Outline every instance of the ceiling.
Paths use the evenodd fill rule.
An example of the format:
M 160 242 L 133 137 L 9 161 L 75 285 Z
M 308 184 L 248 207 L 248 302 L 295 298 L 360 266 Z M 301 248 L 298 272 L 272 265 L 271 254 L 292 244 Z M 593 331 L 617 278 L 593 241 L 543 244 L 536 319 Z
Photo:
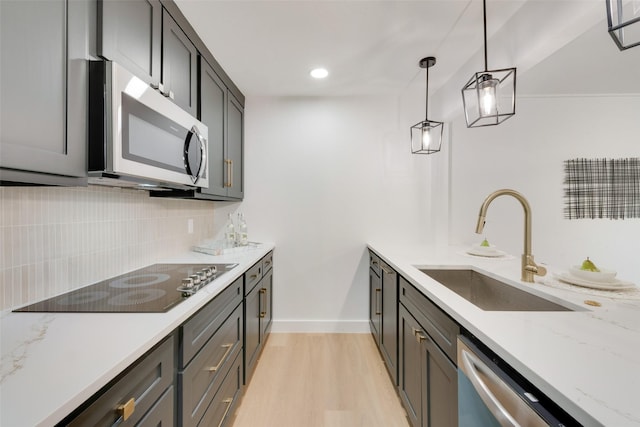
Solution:
M 437 64 L 430 71 L 430 92 L 445 91 L 459 97 L 459 89 L 473 73 L 483 69 L 482 45 L 482 0 L 416 0 L 412 1 L 322 0 L 175 0 L 220 64 L 246 96 L 329 96 L 399 94 L 417 87 L 424 87 L 424 71 L 418 67 L 418 61 L 424 56 L 436 56 Z M 519 94 L 590 93 L 640 92 L 640 84 L 636 76 L 640 70 L 640 48 L 619 52 L 606 32 L 604 0 L 487 0 L 489 69 L 517 66 Z M 310 78 L 309 71 L 316 66 L 324 66 L 331 72 L 327 79 L 320 81 Z

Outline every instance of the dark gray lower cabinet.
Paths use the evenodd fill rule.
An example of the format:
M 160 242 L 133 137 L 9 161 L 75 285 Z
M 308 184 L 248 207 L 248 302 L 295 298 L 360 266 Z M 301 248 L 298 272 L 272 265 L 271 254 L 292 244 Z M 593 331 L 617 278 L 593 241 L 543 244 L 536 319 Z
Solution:
M 211 405 L 215 405 L 216 399 L 222 391 L 227 377 L 232 374 L 238 357 L 242 358 L 243 336 L 242 278 L 239 278 L 190 319 L 180 327 L 181 344 L 182 342 L 178 376 L 179 392 L 178 418 L 181 426 L 188 427 L 203 425 L 212 425 L 203 421 L 210 412 Z M 241 388 L 234 391 L 230 398 L 241 392 Z
M 253 373 L 263 347 L 270 332 L 272 320 L 273 270 L 272 252 L 270 253 L 245 273 L 245 301 L 244 366 L 244 384 L 247 385 Z
M 198 425 L 200 427 L 218 427 L 229 424 L 232 419 L 242 394 L 243 382 L 243 359 L 242 354 L 238 354 L 235 360 L 218 391 L 206 411 L 201 421 Z
M 457 405 L 458 395 L 456 366 L 438 345 L 429 331 L 434 328 L 434 318 L 445 314 L 440 312 L 435 316 L 430 313 L 425 313 L 417 307 L 424 307 L 426 301 L 431 308 L 432 303 L 408 283 L 404 278 L 400 277 L 400 296 L 398 333 L 399 341 L 399 366 L 398 386 L 401 399 L 413 427 L 458 427 Z M 458 327 L 452 319 L 446 319 L 453 324 L 445 326 L 449 328 Z M 408 288 L 416 292 L 409 295 Z
M 175 343 L 174 336 L 172 335 L 156 347 L 132 366 L 113 384 L 108 386 L 91 404 L 76 415 L 72 415 L 71 420 L 64 421 L 59 425 L 72 426 L 101 426 L 110 427 L 114 425 L 125 426 L 173 426 L 175 422 L 174 404 L 175 400 L 174 374 L 175 370 Z
M 394 384 L 397 385 L 398 323 L 398 274 L 374 253 L 370 251 L 369 288 L 369 294 L 370 328 L 377 345 L 384 359 L 387 368 Z
M 382 294 L 382 309 L 380 335 L 380 350 L 385 360 L 387 368 L 395 385 L 397 385 L 397 363 L 398 341 L 398 276 L 396 272 L 381 260 L 380 264 L 381 270 Z
M 382 296 L 382 285 L 380 276 L 379 261 L 378 257 L 374 254 L 370 252 L 369 284 L 369 316 L 371 332 L 377 345 L 380 346 L 380 333 L 382 309 L 382 304 L 381 300 Z

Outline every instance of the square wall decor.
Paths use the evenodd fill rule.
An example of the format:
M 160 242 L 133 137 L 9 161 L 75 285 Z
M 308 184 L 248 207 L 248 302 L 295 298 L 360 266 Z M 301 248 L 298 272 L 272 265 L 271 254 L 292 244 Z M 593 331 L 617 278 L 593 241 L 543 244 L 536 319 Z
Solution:
M 581 159 L 565 160 L 564 165 L 565 174 L 564 183 L 564 215 L 566 219 L 601 218 L 617 219 L 640 218 L 640 158 L 604 159 Z

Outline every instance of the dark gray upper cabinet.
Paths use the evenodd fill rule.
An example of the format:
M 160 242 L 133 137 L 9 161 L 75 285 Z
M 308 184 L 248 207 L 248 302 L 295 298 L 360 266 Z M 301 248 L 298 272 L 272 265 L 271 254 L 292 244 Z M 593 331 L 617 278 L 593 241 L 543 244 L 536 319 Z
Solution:
M 208 167 L 209 187 L 200 191 L 204 194 L 215 196 L 227 196 L 227 189 L 226 185 L 228 176 L 227 169 L 227 127 L 225 123 L 228 93 L 225 85 L 213 70 L 211 66 L 201 58 L 200 67 L 200 119 L 208 128 L 208 150 Z
M 111 0 L 98 0 L 98 11 L 97 52 L 102 57 L 119 63 L 142 80 L 157 87 L 161 80 L 162 15 L 162 6 L 159 0 L 139 0 L 133 1 Z
M 244 173 L 243 166 L 244 144 L 244 108 L 229 89 L 215 70 L 204 58 L 200 56 L 199 79 L 199 118 L 208 128 L 208 169 L 209 187 L 196 190 L 165 192 L 152 192 L 152 195 L 162 197 L 177 197 L 213 200 L 241 200 L 244 195 Z
M 243 169 L 244 133 L 244 110 L 241 104 L 231 95 L 229 95 L 227 123 L 228 129 L 227 147 L 228 165 L 231 169 L 229 172 L 230 180 L 227 184 L 228 192 L 228 196 L 237 199 L 242 199 L 244 194 Z
M 195 117 L 197 116 L 197 64 L 198 52 L 195 46 L 165 9 L 163 13 L 162 36 L 162 81 L 164 94 L 170 98 L 178 105 Z
M 52 185 L 86 185 L 86 148 L 87 80 L 88 34 L 91 23 L 90 10 L 87 2 L 56 0 L 27 1 L 1 0 L 0 5 L 0 62 L 3 68 L 0 77 L 0 181 L 20 183 Z

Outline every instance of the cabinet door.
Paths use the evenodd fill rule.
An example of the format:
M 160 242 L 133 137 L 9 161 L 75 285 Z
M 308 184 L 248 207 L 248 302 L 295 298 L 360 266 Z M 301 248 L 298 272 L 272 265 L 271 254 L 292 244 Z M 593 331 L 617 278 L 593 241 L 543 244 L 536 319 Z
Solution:
M 397 328 L 398 324 L 397 310 L 398 304 L 398 276 L 396 272 L 385 263 L 381 262 L 382 298 L 382 311 L 380 337 L 380 348 L 395 386 L 397 383 L 397 340 L 398 332 Z
M 264 274 L 263 278 L 260 284 L 260 324 L 260 345 L 263 346 L 268 336 L 272 321 L 273 282 L 273 270 L 270 270 Z
M 370 315 L 370 326 L 372 334 L 378 346 L 380 345 L 380 336 L 379 338 L 382 311 L 381 310 L 381 302 L 382 292 L 381 279 L 371 267 L 369 270 L 369 287 L 370 305 L 369 309 Z
M 243 169 L 244 131 L 244 110 L 240 103 L 231 95 L 229 95 L 227 123 L 228 128 L 227 143 L 227 155 L 228 161 L 226 166 L 232 169 L 228 172 L 231 179 L 227 184 L 228 188 L 228 196 L 233 198 L 242 199 L 244 194 Z
M 227 89 L 221 80 L 215 73 L 212 68 L 204 59 L 200 58 L 200 119 L 208 128 L 208 166 L 209 188 L 201 189 L 201 193 L 217 196 L 227 196 L 226 179 L 226 152 L 225 148 L 226 134 L 226 127 L 225 112 L 227 101 Z
M 258 358 L 260 347 L 260 301 L 261 297 L 260 290 L 260 283 L 249 292 L 245 298 L 245 305 L 244 358 L 244 385 L 248 384 Z
M 0 4 L 0 61 L 2 68 L 0 75 L 0 159 L 0 180 L 18 180 L 23 177 L 13 178 L 22 171 L 52 175 L 32 176 L 24 181 L 39 184 L 62 183 L 53 175 L 70 177 L 86 177 L 86 120 L 76 120 L 87 115 L 86 109 L 88 37 L 89 16 L 86 3 L 61 0 L 38 0 L 34 1 L 2 0 Z
M 426 421 L 423 424 L 423 408 L 426 408 L 426 374 L 425 369 L 422 369 L 425 357 L 424 348 L 416 338 L 416 331 L 421 330 L 420 326 L 407 310 L 401 305 L 399 308 L 399 367 L 398 384 L 400 396 L 412 426 L 417 427 L 427 426 Z
M 117 62 L 142 80 L 156 86 L 160 81 L 162 22 L 162 7 L 159 0 L 132 0 L 128 1 L 116 0 L 98 0 L 98 11 L 97 54 L 105 58 Z
M 170 15 L 164 9 L 162 29 L 163 33 L 162 54 L 162 80 L 165 94 L 171 98 L 175 103 L 195 117 L 197 116 L 197 60 L 198 54 L 195 47 Z
M 431 338 L 423 332 L 423 337 L 427 337 L 422 342 L 426 350 L 427 392 L 429 402 L 428 405 L 428 418 L 430 427 L 458 427 L 458 409 L 457 402 L 458 398 L 457 379 L 457 368 L 447 357 Z

